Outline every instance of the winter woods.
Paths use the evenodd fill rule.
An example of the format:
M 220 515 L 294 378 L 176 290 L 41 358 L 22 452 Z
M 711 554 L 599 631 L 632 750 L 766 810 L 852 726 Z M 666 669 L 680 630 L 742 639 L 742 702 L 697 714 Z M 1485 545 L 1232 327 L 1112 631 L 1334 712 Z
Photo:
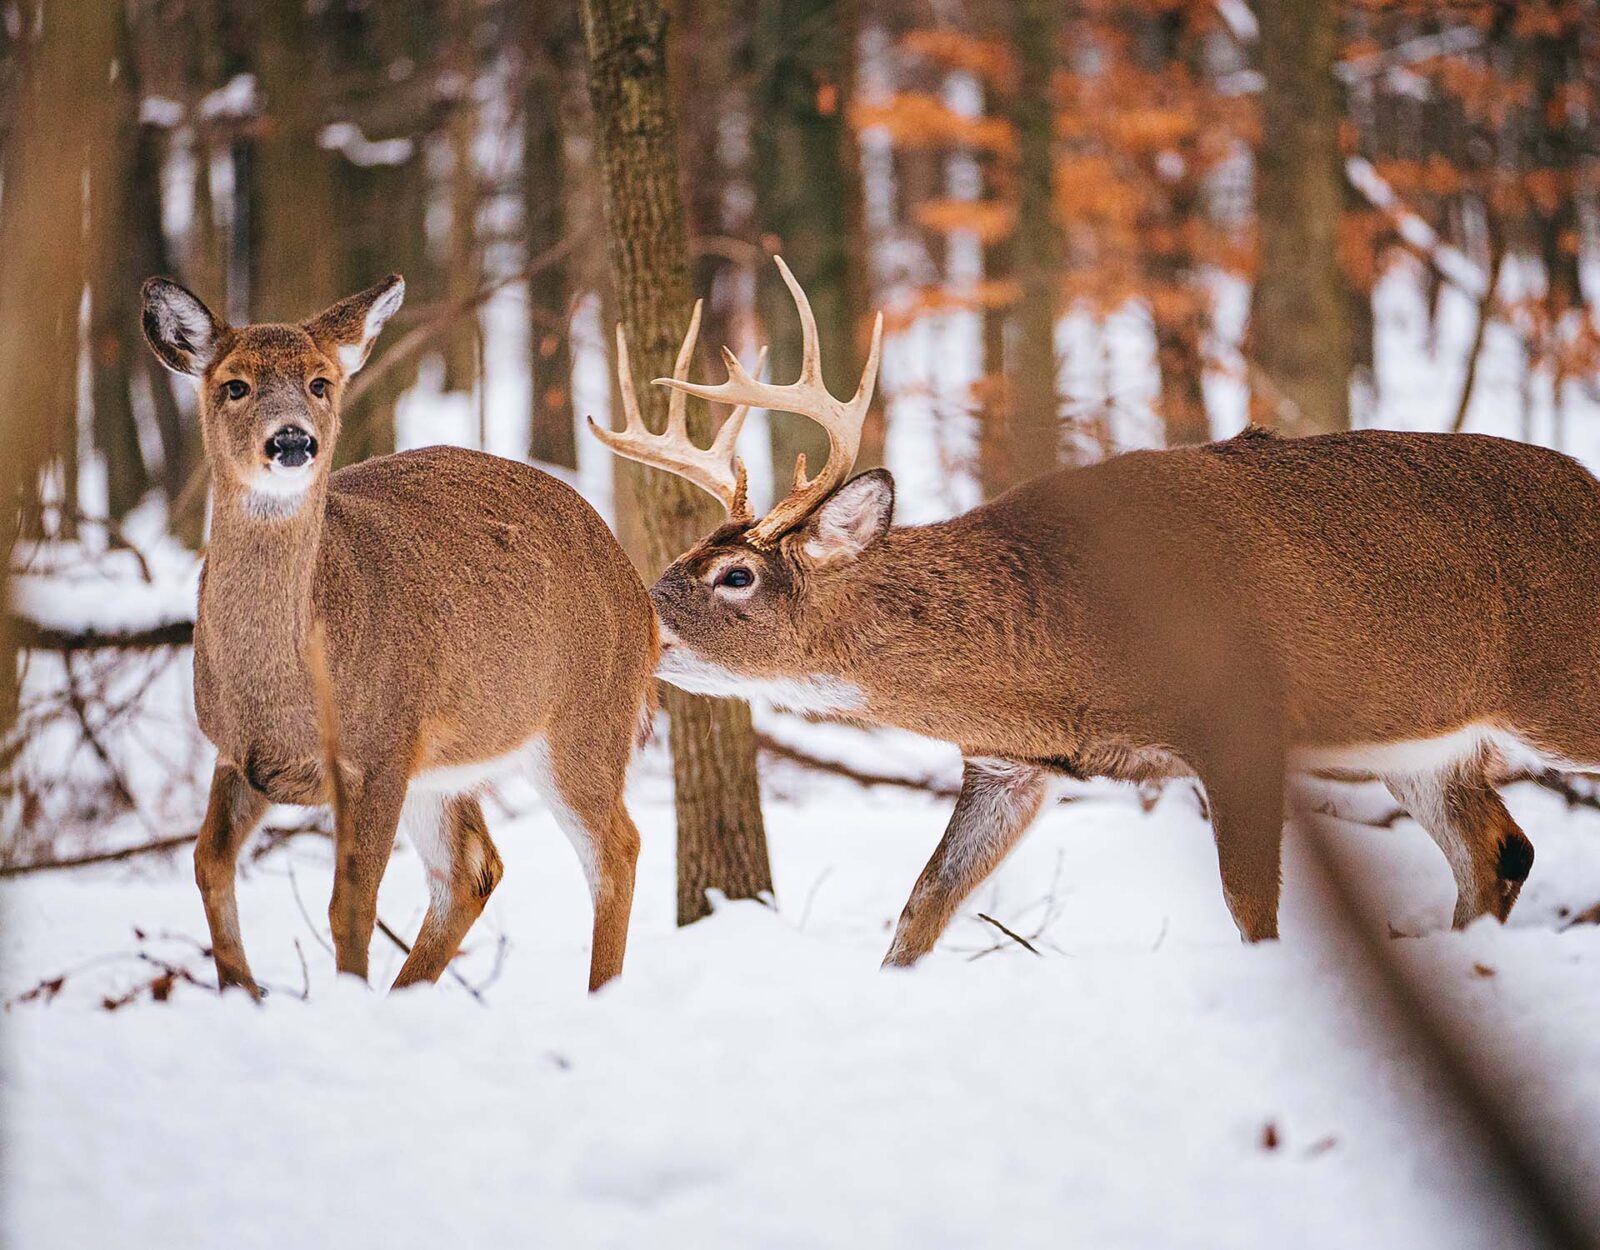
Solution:
M 1593 923 L 1600 900 L 1593 780 L 1486 755 L 1441 791 L 1323 778 L 1289 807 L 1308 835 L 1285 850 L 1284 943 L 1241 952 L 1228 911 L 1248 893 L 1220 830 L 1237 795 L 1152 766 L 1125 786 L 1069 776 L 1055 807 L 1040 776 L 967 763 L 929 738 L 847 724 L 879 690 L 786 673 L 815 699 L 808 717 L 652 684 L 628 787 L 642 842 L 629 975 L 582 1016 L 573 1005 L 602 874 L 558 837 L 571 814 L 536 785 L 493 784 L 457 813 L 451 836 L 504 853 L 505 887 L 460 881 L 409 821 L 375 908 L 374 981 L 447 971 L 436 1001 L 398 995 L 410 1033 L 331 978 L 345 933 L 322 911 L 348 839 L 320 808 L 272 807 L 242 859 L 238 907 L 267 1009 L 347 1016 L 282 1027 L 314 1057 L 295 1073 L 216 989 L 216 946 L 188 873 L 215 753 L 196 723 L 193 644 L 200 569 L 227 539 L 196 395 L 145 348 L 140 282 L 168 274 L 233 325 L 300 320 L 399 271 L 408 295 L 343 398 L 331 469 L 438 443 L 524 462 L 574 488 L 617 538 L 644 587 L 703 539 L 712 595 L 726 564 L 718 509 L 683 479 L 612 456 L 585 427 L 662 426 L 690 315 L 701 327 L 685 376 L 720 383 L 723 349 L 773 384 L 802 372 L 801 320 L 774 256 L 808 295 L 826 388 L 848 397 L 886 325 L 875 396 L 849 437 L 856 471 L 888 467 L 808 536 L 818 558 L 961 514 L 1056 466 L 1098 466 L 1131 449 L 1197 445 L 1256 424 L 1285 435 L 1369 428 L 1499 434 L 1600 466 L 1600 7 L 1592 0 L 1093 0 L 118 0 L 0 0 L 0 467 L 8 577 L 0 703 L 0 900 L 22 918 L 0 944 L 0 998 L 21 1026 L 22 1245 L 75 1218 L 76 1245 L 147 1209 L 140 1177 L 110 1165 L 83 1202 L 62 1200 L 46 1085 L 86 1091 L 59 1137 L 130 1133 L 194 1156 L 191 1192 L 230 1195 L 208 1133 L 292 1161 L 301 1118 L 422 1087 L 520 1148 L 478 1151 L 457 1119 L 401 1106 L 407 1141 L 445 1142 L 473 1167 L 451 1191 L 536 1194 L 553 1228 L 613 1243 L 670 1226 L 682 1243 L 756 1245 L 756 1225 L 842 1244 L 898 1202 L 883 1243 L 1008 1241 L 1026 1211 L 1069 1240 L 1167 1245 L 1180 1227 L 1216 1244 L 1455 1244 L 1450 1214 L 1489 1205 L 1484 1244 L 1562 1244 L 1597 1157 L 1579 1122 L 1594 1111 Z M 877 647 L 883 701 L 933 699 L 941 648 L 1024 672 L 1061 614 L 1049 580 L 1009 550 L 980 552 L 983 609 L 926 647 L 890 652 L 882 616 L 840 629 L 819 657 Z M 1478 539 L 1514 517 L 1549 516 L 1556 460 L 1526 449 L 1528 508 L 1367 510 L 1350 539 L 1403 530 L 1412 591 L 1332 650 L 1352 666 L 1332 705 L 1405 648 L 1386 628 L 1431 587 L 1467 585 Z M 1167 544 L 1112 545 L 1131 599 L 1155 584 L 1171 609 L 1138 639 L 1169 658 L 1221 655 L 1187 577 L 1223 563 L 1199 545 L 1218 509 L 1169 507 Z M 195 1082 L 106 1097 L 170 1067 L 163 1034 L 128 1034 L 126 1064 L 52 1030 L 74 1005 L 124 1021 L 156 1002 L 194 1008 Z M 836 441 L 815 419 L 754 408 L 737 443 L 755 516 L 786 494 L 798 456 L 817 474 Z M 449 1244 L 462 1230 L 419 1211 L 441 1177 L 413 1150 L 365 1233 Z M 960 578 L 934 547 L 875 567 L 914 621 Z M 1422 825 L 1467 811 L 1539 842 L 1539 872 L 1509 835 L 1445 862 Z M 1085 1193 L 1123 1192 L 1122 1159 L 1156 1162 L 1163 1199 L 1103 1220 L 1058 1183 L 1065 1165 Z M 957 795 L 952 830 L 1042 812 L 1030 842 L 940 851 L 901 908 Z M 1520 548 L 1564 606 L 1588 570 L 1571 523 L 1554 542 Z M 517 1044 L 451 1067 L 461 991 Z M 406 584 L 462 586 L 503 608 L 502 581 L 437 554 Z M 564 678 L 579 691 L 618 644 L 597 626 L 567 635 Z M 458 552 L 471 498 L 418 511 L 428 551 Z M 473 670 L 486 684 L 554 635 L 516 625 Z M 1525 702 L 1564 730 L 1585 678 L 1564 668 Z M 595 545 L 553 540 L 517 576 L 600 567 Z M 1310 882 L 1370 862 L 1362 907 L 1336 906 Z M 272 1103 L 238 1124 L 203 1114 L 238 1088 Z M 703 450 L 728 409 L 691 399 L 687 433 Z M 1116 530 L 1128 499 L 1110 491 L 1073 532 Z M 1478 582 L 1471 627 L 1496 621 L 1506 577 Z M 1195 662 L 1207 691 L 1240 694 L 1241 667 Z M 360 674 L 344 689 L 414 696 L 432 685 Z M 1515 927 L 1446 931 L 1518 898 Z M 227 1221 L 191 1202 L 169 1244 Z M 954 742 L 972 722 L 928 714 L 912 728 Z M 614 972 L 629 921 L 612 907 L 604 969 Z M 344 1174 L 346 1137 L 328 1129 L 324 1175 Z M 866 979 L 887 947 L 919 973 Z M 1421 940 L 1375 945 L 1327 917 Z M 740 656 L 779 671 L 776 633 Z M 470 704 L 474 726 L 507 712 L 493 693 Z M 340 706 L 342 733 L 360 738 L 369 709 Z M 837 1194 L 839 1227 L 799 1192 Z M 515 530 L 473 548 L 493 568 Z M 793 603 L 826 580 L 802 561 Z M 1336 1008 L 1377 1002 L 1357 1029 Z

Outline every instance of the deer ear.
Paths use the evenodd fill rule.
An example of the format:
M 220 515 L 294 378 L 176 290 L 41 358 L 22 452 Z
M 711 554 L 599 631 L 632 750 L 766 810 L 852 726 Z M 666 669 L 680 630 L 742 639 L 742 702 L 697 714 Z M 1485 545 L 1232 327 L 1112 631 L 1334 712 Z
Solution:
M 164 278 L 149 278 L 142 287 L 142 328 L 148 343 L 161 362 L 176 373 L 200 377 L 216 357 L 217 348 L 226 326 L 216 318 L 202 301 L 180 284 Z
M 853 558 L 883 535 L 891 525 L 894 501 L 894 485 L 892 477 L 886 469 L 874 469 L 858 476 L 832 494 L 807 522 L 803 550 L 807 556 L 824 561 Z
M 365 364 L 373 344 L 386 323 L 404 302 L 405 284 L 400 274 L 392 274 L 375 286 L 339 301 L 305 324 L 304 328 L 319 345 L 336 356 L 346 376 L 354 374 Z

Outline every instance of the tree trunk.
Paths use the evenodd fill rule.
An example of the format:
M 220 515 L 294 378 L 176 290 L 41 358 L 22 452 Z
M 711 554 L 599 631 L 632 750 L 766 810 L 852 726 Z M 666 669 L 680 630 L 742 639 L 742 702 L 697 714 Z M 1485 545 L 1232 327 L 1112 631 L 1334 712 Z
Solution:
M 984 279 L 988 293 L 982 308 L 983 373 L 976 383 L 978 419 L 978 474 L 985 499 L 993 499 L 1015 484 L 1010 445 L 1015 396 L 1011 383 L 1007 347 L 1016 302 L 1001 294 L 1015 278 L 1013 235 L 1007 232 L 985 245 L 983 257 Z M 992 151 L 983 156 L 983 199 L 987 204 L 1017 203 L 1017 171 L 1002 151 Z M 1003 115 L 1010 103 L 991 91 L 989 111 Z
M 1061 239 L 1055 216 L 1052 185 L 1054 112 L 1051 82 L 1055 66 L 1056 0 L 1016 0 L 1013 34 L 1019 70 L 1015 112 L 1019 144 L 1018 214 L 1013 259 L 1019 288 L 1017 316 L 1016 372 L 1009 449 L 1011 482 L 1022 480 L 1052 467 L 1060 459 L 1061 437 L 1054 338 L 1060 275 Z
M 102 129 L 112 137 L 106 159 L 89 172 L 89 211 L 97 246 L 90 253 L 89 363 L 93 438 L 105 468 L 108 517 L 120 521 L 140 502 L 151 484 L 143 457 L 132 391 L 136 363 L 147 354 L 138 336 L 138 288 L 146 274 L 137 271 L 142 258 L 128 240 L 138 232 L 132 213 L 140 176 L 148 178 L 152 171 L 140 168 L 139 94 L 134 76 L 136 62 L 124 10 L 117 9 L 120 71 L 94 98 L 93 108 L 103 116 Z
M 659 0 L 581 0 L 590 69 L 590 87 L 616 300 L 629 341 L 637 390 L 648 422 L 658 430 L 665 423 L 665 393 L 647 384 L 652 377 L 669 376 L 691 305 L 687 248 L 667 79 L 666 14 Z M 710 700 L 667 689 L 664 702 L 670 718 L 678 834 L 678 920 L 685 925 L 708 913 L 708 888 L 738 898 L 755 897 L 772 890 L 757 782 L 754 736 L 746 704 Z M 654 471 L 631 472 L 646 532 L 647 576 L 652 576 L 717 521 L 713 502 L 683 480 Z M 689 431 L 704 445 L 709 433 L 704 409 L 692 404 Z
M 769 66 L 758 98 L 758 113 L 764 123 L 754 145 L 757 209 L 762 236 L 782 255 L 809 298 L 817 321 L 825 382 L 835 395 L 853 395 L 863 366 L 852 297 L 860 284 L 852 277 L 847 203 L 860 197 L 859 168 L 847 169 L 845 156 L 848 133 L 844 111 L 844 85 L 853 65 L 833 0 L 763 0 L 756 52 Z M 782 383 L 795 379 L 800 370 L 800 337 L 793 302 L 774 266 L 763 264 L 757 276 L 760 309 L 771 353 L 771 376 Z M 804 454 L 813 472 L 827 459 L 827 434 L 811 420 L 787 412 L 770 414 L 775 493 L 787 490 L 797 455 Z
M 450 26 L 447 59 L 460 90 L 450 109 L 445 131 L 452 160 L 448 186 L 450 223 L 443 281 L 446 298 L 455 306 L 471 298 L 480 285 L 482 259 L 476 233 L 476 218 L 480 200 L 479 174 L 473 149 L 479 114 L 471 92 L 476 73 L 472 34 L 478 6 L 470 0 L 450 0 L 448 7 Z M 445 390 L 453 392 L 470 391 L 478 378 L 481 327 L 476 313 L 459 319 L 445 337 Z
M 102 94 L 117 56 L 118 7 L 67 0 L 46 0 L 40 5 L 27 4 L 18 56 L 19 76 L 13 121 L 7 133 L 5 195 L 0 201 L 0 258 L 0 376 L 0 478 L 0 551 L 9 555 L 17 538 L 18 498 L 30 505 L 37 500 L 38 474 L 48 459 L 61 455 L 62 437 L 77 438 L 72 402 L 79 343 L 78 311 L 84 279 L 81 257 L 96 248 L 95 233 L 107 223 L 78 212 L 86 171 L 92 179 L 109 159 L 112 145 L 104 110 L 84 106 Z M 8 736 L 17 708 L 15 641 L 0 622 L 0 742 Z
M 554 16 L 537 0 L 531 7 L 533 25 L 528 48 L 530 70 L 525 91 L 525 131 L 523 177 L 527 248 L 530 260 L 558 245 L 566 234 L 567 184 L 563 119 L 564 69 L 574 48 L 563 16 Z M 563 260 L 530 277 L 528 299 L 531 387 L 530 456 L 535 460 L 576 469 L 578 464 L 572 393 L 570 330 L 571 287 L 568 261 Z
M 258 10 L 257 62 L 264 114 L 247 162 L 250 197 L 249 245 L 253 278 L 248 300 L 252 320 L 287 322 L 310 317 L 338 297 L 338 222 L 334 206 L 334 154 L 319 146 L 318 136 L 322 126 L 322 33 L 307 13 L 303 0 L 263 0 Z
M 1342 111 L 1334 67 L 1338 53 L 1339 9 L 1321 0 L 1264 0 L 1259 4 L 1260 62 L 1264 77 L 1262 138 L 1257 169 L 1257 210 L 1261 257 L 1251 312 L 1251 348 L 1255 363 L 1282 398 L 1275 419 L 1259 386 L 1252 394 L 1252 416 L 1264 423 L 1284 425 L 1299 435 L 1349 428 L 1349 380 L 1353 364 L 1348 299 L 1339 263 L 1339 231 L 1344 190 L 1338 134 Z

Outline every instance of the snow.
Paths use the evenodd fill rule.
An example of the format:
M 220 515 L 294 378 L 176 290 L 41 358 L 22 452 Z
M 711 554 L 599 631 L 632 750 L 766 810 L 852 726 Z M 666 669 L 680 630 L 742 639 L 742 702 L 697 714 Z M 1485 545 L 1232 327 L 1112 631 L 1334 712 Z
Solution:
M 1241 947 L 1222 905 L 1209 836 L 1188 787 L 1174 787 L 1145 815 L 1127 790 L 1102 786 L 1051 811 L 916 971 L 879 972 L 892 920 L 943 823 L 943 801 L 808 776 L 796 795 L 782 766 L 769 770 L 768 807 L 778 907 L 737 902 L 687 930 L 674 929 L 670 809 L 664 759 L 655 747 L 637 764 L 629 799 L 645 839 L 628 970 L 612 988 L 586 997 L 587 909 L 580 869 L 545 810 L 490 821 L 508 871 L 458 966 L 470 982 L 486 979 L 504 939 L 503 968 L 478 1002 L 455 983 L 386 997 L 334 977 L 321 913 L 331 877 L 327 842 L 297 838 L 247 870 L 240 897 L 248 950 L 273 994 L 262 1007 L 178 983 L 169 1002 L 98 1007 L 152 974 L 131 958 L 140 948 L 204 973 L 202 911 L 185 863 L 146 862 L 7 883 L 0 967 L 5 995 L 109 953 L 130 957 L 72 970 L 55 1001 L 13 1004 L 4 1023 L 10 1244 L 35 1247 L 228 1245 L 890 1246 L 1505 1246 L 1519 1239 L 1432 1078 L 1380 1014 L 1351 954 L 1329 943 L 1307 861 L 1291 838 L 1282 943 Z M 1442 859 L 1417 828 L 1341 829 L 1340 844 L 1380 894 L 1388 923 L 1417 937 L 1399 943 L 1541 1140 L 1559 1144 L 1560 1175 L 1577 1193 L 1600 1193 L 1600 998 L 1600 929 L 1557 930 L 1560 914 L 1600 897 L 1595 815 L 1568 818 L 1552 796 L 1519 785 L 1509 798 L 1538 843 L 1539 861 L 1512 926 L 1446 932 L 1452 890 Z M 385 882 L 379 912 L 402 932 L 413 929 L 427 898 L 417 857 L 402 846 Z M 1036 938 L 1037 958 L 975 918 L 981 910 Z M 374 978 L 392 977 L 400 955 L 377 939 Z

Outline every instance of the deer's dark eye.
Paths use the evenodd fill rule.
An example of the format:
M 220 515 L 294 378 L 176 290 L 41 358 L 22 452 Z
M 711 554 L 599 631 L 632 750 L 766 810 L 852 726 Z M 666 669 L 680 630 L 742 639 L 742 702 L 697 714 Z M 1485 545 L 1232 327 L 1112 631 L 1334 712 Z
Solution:
M 309 390 L 313 396 L 320 399 L 325 398 L 330 383 L 324 378 L 319 377 L 312 380 L 309 385 Z
M 233 379 L 224 384 L 224 388 L 227 398 L 237 401 L 242 399 L 249 394 L 250 388 L 248 384 L 238 379 Z
M 744 566 L 735 565 L 723 571 L 717 579 L 717 585 L 738 589 L 746 588 L 752 585 L 755 580 L 753 572 Z

